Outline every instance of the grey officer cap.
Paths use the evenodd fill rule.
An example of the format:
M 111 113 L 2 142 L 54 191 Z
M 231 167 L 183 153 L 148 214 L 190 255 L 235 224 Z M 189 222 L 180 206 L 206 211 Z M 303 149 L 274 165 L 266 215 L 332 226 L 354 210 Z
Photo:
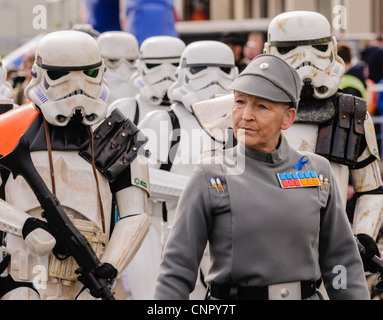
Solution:
M 301 80 L 297 72 L 287 63 L 282 59 L 274 55 L 266 54 L 261 54 L 254 58 L 244 70 L 239 75 L 233 82 L 230 89 L 276 102 L 281 102 L 292 103 L 292 105 L 297 110 L 300 97 L 301 89 L 302 87 Z

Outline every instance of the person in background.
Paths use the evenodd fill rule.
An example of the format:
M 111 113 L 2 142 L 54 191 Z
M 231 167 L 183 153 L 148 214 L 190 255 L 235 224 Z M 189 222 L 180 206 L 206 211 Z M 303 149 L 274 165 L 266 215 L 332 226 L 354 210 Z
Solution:
M 247 41 L 243 48 L 244 62 L 246 65 L 249 64 L 252 59 L 259 55 L 263 53 L 264 42 L 265 42 L 263 33 L 261 32 L 251 32 L 248 36 Z
M 29 101 L 26 97 L 24 93 L 24 91 L 27 85 L 28 85 L 32 78 L 31 71 L 34 61 L 35 58 L 33 50 L 24 56 L 22 67 L 18 73 L 18 77 L 22 76 L 24 80 L 22 82 L 21 80 L 17 82 L 13 91 L 13 93 L 12 100 L 13 98 L 15 104 L 20 106 L 28 102 Z
M 225 43 L 227 45 L 232 49 L 234 56 L 235 61 L 235 65 L 237 66 L 239 73 L 246 67 L 246 65 L 243 60 L 244 60 L 243 51 L 244 46 L 244 42 L 240 34 L 234 33 L 225 33 L 221 38 L 221 42 Z
M 137 61 L 135 65 L 135 70 L 130 77 L 129 82 L 136 93 L 133 98 L 127 96 L 116 100 L 111 103 L 109 107 L 111 109 L 118 108 L 137 125 L 142 121 L 149 112 L 170 108 L 171 102 L 167 94 L 168 89 L 176 80 L 176 70 L 178 66 L 181 55 L 185 47 L 185 43 L 180 38 L 169 36 L 153 36 L 144 40 L 139 48 Z
M 105 79 L 108 83 L 110 91 L 109 105 L 116 100 L 120 98 L 133 97 L 138 93 L 131 81 L 131 77 L 137 69 L 136 64 L 139 57 L 139 46 L 136 37 L 130 33 L 122 31 L 109 31 L 103 33 L 97 38 L 97 42 L 100 49 L 100 52 L 106 66 Z
M 174 216 L 180 194 L 196 163 L 200 161 L 204 143 L 215 144 L 213 140 L 202 129 L 193 112 L 193 105 L 201 101 L 211 99 L 218 95 L 230 94 L 229 86 L 238 74 L 238 70 L 235 64 L 234 56 L 230 47 L 219 41 L 205 40 L 193 42 L 186 46 L 179 60 L 180 64 L 177 69 L 177 78 L 168 90 L 169 99 L 173 102 L 169 110 L 165 108 L 147 113 L 138 126 L 149 139 L 147 147 L 152 153 L 149 166 L 151 193 L 151 199 L 148 203 L 154 223 L 160 222 L 162 227 L 161 240 L 162 249 L 166 242 L 174 221 Z M 191 299 L 203 299 L 206 294 L 206 289 L 202 280 L 197 283 L 196 290 L 191 294 Z M 201 265 L 201 274 L 205 274 L 204 261 L 208 260 L 207 254 Z M 172 190 L 171 194 L 166 192 Z
M 137 95 L 133 98 L 120 98 L 109 105 L 109 111 L 113 110 L 117 108 L 135 123 L 139 125 L 140 121 L 146 118 L 146 115 L 152 112 L 166 112 L 170 110 L 171 101 L 168 97 L 167 92 L 170 86 L 177 82 L 176 73 L 185 44 L 181 39 L 169 36 L 154 36 L 146 39 L 142 42 L 139 52 L 139 58 L 137 62 L 137 70 L 132 76 L 132 83 L 135 87 L 137 91 Z M 151 217 L 151 224 L 147 234 L 139 250 L 121 277 L 124 291 L 135 300 L 145 300 L 149 299 L 153 296 L 154 286 L 157 276 L 159 263 L 162 251 L 161 238 L 161 228 L 162 216 L 155 211 L 156 204 L 154 193 L 148 201 L 148 212 Z
M 339 88 L 344 92 L 367 100 L 367 91 L 366 80 L 368 77 L 369 72 L 367 64 L 363 62 L 359 63 L 354 63 L 353 58 L 352 50 L 350 46 L 346 43 L 340 43 L 338 46 L 338 55 L 342 58 L 345 63 L 345 74 L 341 78 Z
M 366 62 L 368 64 L 370 72 L 368 77 L 375 83 L 380 82 L 383 78 L 383 37 L 379 37 L 373 41 L 362 51 L 361 56 L 361 60 Z

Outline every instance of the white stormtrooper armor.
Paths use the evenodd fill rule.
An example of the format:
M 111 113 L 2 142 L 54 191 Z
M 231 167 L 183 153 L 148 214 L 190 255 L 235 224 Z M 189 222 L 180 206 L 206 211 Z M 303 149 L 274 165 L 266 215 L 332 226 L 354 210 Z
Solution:
M 275 54 L 288 62 L 295 67 L 303 82 L 303 89 L 296 122 L 284 133 L 292 146 L 300 150 L 315 152 L 320 141 L 320 123 L 339 116 L 347 122 L 350 116 L 342 111 L 337 112 L 331 101 L 336 101 L 339 82 L 344 70 L 343 62 L 337 55 L 336 42 L 330 32 L 330 25 L 325 17 L 315 12 L 298 11 L 284 13 L 277 16 L 271 21 L 268 33 L 269 40 L 265 45 L 265 53 Z M 330 160 L 334 173 L 338 176 L 339 187 L 345 206 L 347 201 L 347 189 L 350 176 L 355 191 L 359 194 L 354 213 L 352 227 L 355 234 L 364 233 L 376 239 L 382 222 L 383 209 L 382 180 L 379 164 L 379 155 L 374 127 L 371 117 L 366 110 L 355 123 L 363 123 L 362 130 L 366 146 L 360 148 L 356 161 L 356 165 L 350 166 L 346 163 Z M 193 106 L 196 116 L 210 135 L 224 135 L 222 125 L 229 127 L 228 120 L 225 115 L 231 112 L 233 104 L 233 94 L 221 98 L 202 102 Z M 215 109 L 219 111 L 214 119 L 206 110 Z M 312 89 L 311 96 L 304 96 L 304 88 Z M 222 119 L 217 125 L 217 117 Z M 341 140 L 346 140 L 339 136 Z
M 120 98 L 129 97 L 133 97 L 138 93 L 131 81 L 132 76 L 136 70 L 136 65 L 139 54 L 139 46 L 136 37 L 130 33 L 122 31 L 109 31 L 103 33 L 96 39 L 99 46 L 101 55 L 104 61 L 106 69 L 105 76 L 104 75 L 110 89 L 109 104 Z
M 0 114 L 5 112 L 8 111 L 13 108 L 14 102 L 12 98 L 12 96 L 13 90 L 11 85 L 7 80 L 7 72 L 5 68 L 3 67 L 2 62 L 0 57 Z
M 96 129 L 93 137 L 91 125 L 110 126 L 109 120 L 103 122 L 107 113 L 108 89 L 103 79 L 104 64 L 95 39 L 85 33 L 74 30 L 53 32 L 42 38 L 36 48 L 36 61 L 33 67 L 33 78 L 26 91 L 28 96 L 33 102 L 0 116 L 0 135 L 8 134 L 9 139 L 0 143 L 1 154 L 5 156 L 13 151 L 10 143 L 16 144 L 20 137 L 27 136 L 30 146 L 30 152 L 33 163 L 46 185 L 57 198 L 72 223 L 87 240 L 102 263 L 113 265 L 119 277 L 138 249 L 150 225 L 150 219 L 147 214 L 147 201 L 149 190 L 147 163 L 144 156 L 139 153 L 130 165 L 129 181 L 120 185 L 95 167 L 98 160 L 96 143 L 100 135 Z M 82 292 L 83 285 L 74 272 L 78 266 L 72 255 L 61 261 L 51 251 L 57 241 L 46 231 L 38 227 L 25 236 L 25 223 L 31 217 L 43 220 L 41 204 L 22 175 L 11 175 L 0 183 L 6 201 L 0 201 L 0 230 L 6 233 L 6 252 L 11 255 L 11 261 L 6 271 L 1 275 L 0 282 L 8 275 L 21 286 L 7 292 L 1 299 L 93 299 L 86 290 Z M 118 208 L 119 218 L 117 222 L 111 211 L 113 194 Z M 89 146 L 93 160 L 87 159 L 82 153 Z
M 7 72 L 2 63 L 1 58 L 0 59 L 0 98 L 2 98 L 11 99 L 13 90 L 11 84 L 7 82 Z
M 127 269 L 127 275 L 134 299 L 135 293 L 140 299 L 152 298 L 163 246 L 174 220 L 175 211 L 179 196 L 182 191 L 195 164 L 199 162 L 203 144 L 207 138 L 211 140 L 201 128 L 191 110 L 191 103 L 211 98 L 216 95 L 229 93 L 228 87 L 237 75 L 238 71 L 235 65 L 234 56 L 230 47 L 220 42 L 212 41 L 198 41 L 190 44 L 183 51 L 177 73 L 177 79 L 167 92 L 171 101 L 177 101 L 171 105 L 171 110 L 164 109 L 148 113 L 138 126 L 149 139 L 147 146 L 151 153 L 149 172 L 152 193 L 148 203 L 152 221 L 153 233 L 147 236 L 152 239 L 152 246 L 144 250 L 145 242 Z M 191 295 L 191 299 L 204 299 L 206 291 L 199 280 L 195 290 Z M 206 271 L 208 259 L 206 255 L 202 263 L 202 269 Z M 129 273 L 134 268 L 142 273 Z M 151 268 L 151 272 L 141 272 L 145 268 Z M 139 287 L 143 280 L 147 287 Z M 153 265 L 149 267 L 146 261 L 150 261 Z M 153 274 L 149 279 L 148 273 Z
M 337 53 L 337 42 L 331 34 L 331 27 L 326 18 L 320 14 L 312 12 L 301 12 L 289 12 L 276 16 L 270 24 L 268 32 L 268 41 L 265 45 L 265 51 L 278 56 L 290 63 L 298 71 L 303 83 L 310 82 L 313 89 L 313 97 L 319 102 L 334 95 L 338 90 L 340 79 L 344 72 L 344 63 Z M 366 118 L 364 122 L 364 132 L 367 145 L 365 149 L 360 151 L 357 168 L 350 168 L 344 164 L 331 161 L 334 171 L 338 176 L 339 185 L 345 204 L 347 200 L 347 188 L 350 174 L 355 192 L 362 194 L 358 199 L 354 214 L 353 229 L 356 234 L 364 233 L 376 239 L 382 222 L 383 210 L 383 195 L 375 191 L 382 187 L 382 179 L 379 167 L 379 155 L 374 127 L 371 117 L 366 110 Z M 315 152 L 318 139 L 318 124 L 301 121 L 293 125 L 285 134 L 293 146 L 299 149 Z M 324 112 L 324 101 L 323 106 L 319 111 Z
M 122 98 L 110 105 L 110 109 L 118 108 L 124 110 L 125 114 L 137 124 L 144 118 L 147 113 L 169 107 L 171 103 L 168 97 L 167 92 L 169 88 L 176 80 L 175 74 L 180 60 L 181 55 L 185 47 L 184 43 L 181 39 L 170 36 L 153 36 L 144 40 L 140 47 L 139 54 L 139 58 L 137 62 L 137 70 L 132 76 L 131 80 L 138 93 L 135 98 L 137 100 L 126 98 Z

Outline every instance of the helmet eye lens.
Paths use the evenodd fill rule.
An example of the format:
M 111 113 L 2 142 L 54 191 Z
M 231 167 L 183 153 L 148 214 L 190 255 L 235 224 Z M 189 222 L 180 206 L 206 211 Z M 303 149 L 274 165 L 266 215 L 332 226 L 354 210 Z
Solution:
M 85 75 L 86 75 L 92 78 L 96 78 L 98 76 L 99 70 L 100 69 L 92 69 L 88 70 L 85 70 L 83 71 Z
M 231 67 L 220 67 L 220 68 L 224 73 L 229 74 L 230 74 L 231 70 Z
M 297 46 L 287 46 L 285 47 L 278 47 L 278 52 L 283 55 L 284 55 L 297 48 Z
M 147 63 L 146 66 L 149 70 L 150 69 L 154 68 L 158 66 L 160 66 L 160 64 Z
M 198 67 L 191 67 L 190 70 L 191 74 L 195 74 L 198 73 L 207 68 L 206 66 L 202 66 Z
M 326 45 L 313 45 L 313 49 L 314 48 L 322 52 L 326 52 L 328 48 L 328 47 L 327 43 Z
M 47 73 L 49 77 L 51 80 L 55 80 L 59 79 L 64 76 L 70 73 L 67 71 L 60 71 L 48 70 Z

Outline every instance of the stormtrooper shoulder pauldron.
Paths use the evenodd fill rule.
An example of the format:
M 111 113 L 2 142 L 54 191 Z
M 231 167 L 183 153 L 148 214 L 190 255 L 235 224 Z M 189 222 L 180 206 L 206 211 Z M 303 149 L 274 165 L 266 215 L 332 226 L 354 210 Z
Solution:
M 367 112 L 367 105 L 365 100 L 351 95 L 338 93 L 331 98 L 322 100 L 314 99 L 304 100 L 300 103 L 296 123 L 314 123 L 319 125 L 318 139 L 315 153 L 323 156 L 332 162 L 343 164 L 348 166 L 353 170 L 357 165 L 357 160 L 361 153 L 365 134 L 364 124 Z
M 132 121 L 124 116 L 120 110 L 116 109 L 94 130 L 92 142 L 84 149 L 79 152 L 80 156 L 92 164 L 107 178 L 110 183 L 114 183 L 125 170 L 127 170 L 140 153 L 148 158 L 150 152 L 142 150 L 148 139 L 136 126 Z

